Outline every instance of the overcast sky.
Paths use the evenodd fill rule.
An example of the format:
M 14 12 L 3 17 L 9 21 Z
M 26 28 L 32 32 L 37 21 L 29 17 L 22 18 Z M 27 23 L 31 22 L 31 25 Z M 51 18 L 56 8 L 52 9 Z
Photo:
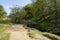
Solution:
M 7 13 L 9 14 L 10 10 L 9 8 L 15 5 L 18 5 L 23 7 L 24 6 L 32 2 L 30 1 L 32 0 L 0 0 L 0 4 L 3 5 Z

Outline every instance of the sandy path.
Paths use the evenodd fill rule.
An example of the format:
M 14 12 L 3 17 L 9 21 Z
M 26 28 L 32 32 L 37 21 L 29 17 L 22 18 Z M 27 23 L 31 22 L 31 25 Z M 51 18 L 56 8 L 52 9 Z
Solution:
M 11 32 L 10 39 L 11 40 L 31 40 L 28 36 L 26 32 L 22 32 L 16 31 L 11 31 L 10 34 Z
M 35 37 L 31 39 L 28 35 L 28 31 L 22 26 L 24 25 L 12 25 L 11 27 L 7 29 L 7 32 L 11 33 L 10 34 L 10 39 L 8 40 L 49 40 L 49 39 L 45 37 L 40 35 L 39 37 L 39 35 L 35 35 Z
M 28 35 L 27 31 L 21 26 L 23 25 L 15 25 L 11 27 L 11 29 L 10 27 L 8 31 L 10 34 L 10 40 L 31 40 L 31 39 Z

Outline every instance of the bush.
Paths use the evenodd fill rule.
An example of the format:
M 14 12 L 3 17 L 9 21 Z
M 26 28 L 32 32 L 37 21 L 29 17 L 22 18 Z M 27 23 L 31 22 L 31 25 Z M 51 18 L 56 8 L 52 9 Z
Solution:
M 11 22 L 11 20 L 0 20 L 0 24 L 10 24 Z

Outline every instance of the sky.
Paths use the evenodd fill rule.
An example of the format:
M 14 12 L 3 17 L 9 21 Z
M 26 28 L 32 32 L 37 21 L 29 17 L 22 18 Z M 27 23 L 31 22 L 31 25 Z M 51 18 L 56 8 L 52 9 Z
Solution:
M 0 0 L 0 4 L 3 5 L 3 6 L 7 13 L 8 16 L 10 12 L 10 8 L 16 5 L 18 5 L 22 7 L 23 7 L 28 4 L 31 3 L 31 0 Z

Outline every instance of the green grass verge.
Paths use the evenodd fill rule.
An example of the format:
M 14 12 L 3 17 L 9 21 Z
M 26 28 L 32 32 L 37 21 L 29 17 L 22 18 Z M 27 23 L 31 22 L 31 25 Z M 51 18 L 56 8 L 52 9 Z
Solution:
M 1 37 L 3 38 L 0 38 L 0 40 L 9 40 L 9 36 L 10 34 L 9 33 L 5 34 L 2 33 L 5 33 L 5 29 L 10 25 L 8 24 L 0 24 L 0 35 L 2 34 L 7 36 L 2 37 L 2 35 Z
M 29 33 L 28 32 L 29 37 L 33 38 L 35 35 L 36 34 L 42 35 L 42 31 L 41 33 L 39 30 L 32 28 Z
M 41 35 L 48 38 L 52 40 L 60 40 L 60 36 L 50 33 L 44 32 L 42 32 L 38 30 L 33 28 L 34 29 L 31 29 L 29 33 L 28 32 L 29 37 L 34 38 L 35 33 L 36 34 L 39 34 L 41 37 Z
M 8 27 L 8 24 L 0 24 L 0 34 L 4 32 L 6 27 Z
M 45 32 L 43 32 L 43 35 L 46 37 L 50 38 L 52 40 L 60 40 L 60 36 L 57 36 L 57 35 Z
M 9 33 L 4 37 L 0 39 L 1 40 L 9 40 L 10 34 Z

